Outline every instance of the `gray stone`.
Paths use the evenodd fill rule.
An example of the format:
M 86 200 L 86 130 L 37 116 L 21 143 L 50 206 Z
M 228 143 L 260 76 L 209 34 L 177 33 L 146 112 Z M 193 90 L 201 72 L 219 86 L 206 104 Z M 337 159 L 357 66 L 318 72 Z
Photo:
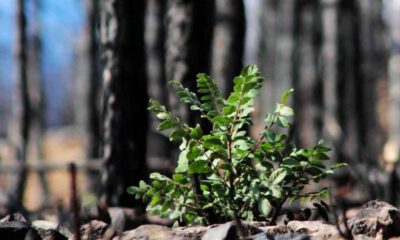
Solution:
M 310 238 L 311 237 L 306 234 L 292 233 L 287 233 L 283 234 L 279 234 L 274 237 L 273 240 L 309 240 Z M 324 238 L 314 238 L 317 239 L 326 239 Z
M 15 221 L 9 221 L 0 224 L 0 233 L 1 239 L 13 240 L 17 240 L 24 239 L 28 236 L 30 235 L 31 229 L 29 224 L 25 222 Z
M 3 223 L 12 221 L 27 222 L 26 218 L 21 214 L 19 213 L 12 213 L 14 214 L 10 214 L 6 216 L 0 220 L 0 223 Z
M 273 240 L 273 238 L 269 236 L 268 235 L 268 234 L 264 232 L 261 232 L 256 234 L 245 238 L 245 240 Z
M 232 222 L 228 222 L 223 224 L 213 225 L 207 228 L 206 232 L 202 238 L 202 240 L 233 240 L 237 239 L 236 235 L 236 229 L 233 223 Z
M 280 225 L 282 226 L 263 226 L 257 227 L 261 230 L 271 236 L 284 235 L 282 234 L 290 233 L 290 229 L 285 225 Z
M 32 227 L 39 235 L 43 240 L 67 240 L 71 235 L 71 234 L 68 229 L 65 228 L 56 223 L 42 220 L 37 220 L 32 222 Z
M 102 239 L 104 235 L 109 227 L 109 225 L 108 224 L 101 221 L 93 220 L 88 223 L 81 226 L 80 230 L 81 234 L 81 239 L 84 240 L 91 240 Z
M 157 225 L 143 225 L 133 230 L 124 232 L 119 236 L 114 237 L 113 240 L 133 240 L 131 239 L 140 240 L 190 240 L 190 238 L 185 238 L 187 237 L 177 235 L 174 231 L 169 228 L 163 226 Z
M 196 240 L 201 240 L 202 236 L 205 234 L 207 227 L 198 225 L 200 226 L 181 227 L 177 227 L 172 229 L 176 235 L 184 237 L 189 239 Z
M 380 237 L 383 239 L 387 239 L 391 237 L 398 236 L 400 235 L 400 214 L 399 210 L 395 207 L 387 203 L 378 200 L 374 200 L 369 202 L 362 206 L 360 210 L 355 217 L 347 221 L 353 235 L 365 235 L 369 237 Z
M 340 239 L 340 234 L 335 226 L 323 223 L 324 222 L 318 221 L 290 221 L 287 225 L 291 232 L 308 235 L 309 236 L 313 239 Z

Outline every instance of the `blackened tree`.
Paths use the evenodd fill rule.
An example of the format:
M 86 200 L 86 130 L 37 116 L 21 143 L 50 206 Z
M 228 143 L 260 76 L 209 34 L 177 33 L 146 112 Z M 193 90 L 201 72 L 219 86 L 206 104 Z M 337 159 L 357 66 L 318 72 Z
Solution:
M 105 165 L 102 177 L 103 187 L 102 200 L 110 205 L 129 206 L 135 206 L 135 201 L 125 192 L 128 186 L 135 185 L 146 176 L 146 166 L 145 162 L 146 148 L 146 139 L 148 120 L 146 107 L 148 99 L 145 71 L 144 32 L 144 23 L 145 1 L 117 0 L 102 0 L 101 33 L 103 68 L 104 104 L 103 140 L 104 144 L 103 156 Z M 137 201 L 136 206 L 141 206 Z

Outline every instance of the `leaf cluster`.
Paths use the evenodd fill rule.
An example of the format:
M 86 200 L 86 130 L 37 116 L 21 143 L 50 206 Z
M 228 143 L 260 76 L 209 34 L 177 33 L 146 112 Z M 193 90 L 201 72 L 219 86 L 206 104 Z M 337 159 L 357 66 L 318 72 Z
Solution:
M 284 130 L 291 127 L 289 119 L 295 113 L 287 104 L 288 97 L 293 93 L 292 89 L 284 93 L 280 102 L 272 113 L 268 114 L 265 119 L 266 124 L 258 139 L 251 138 L 246 130 L 253 123 L 250 114 L 253 110 L 254 99 L 262 85 L 262 79 L 256 65 L 248 65 L 234 80 L 234 90 L 227 99 L 222 98 L 221 92 L 211 77 L 205 74 L 197 74 L 198 93 L 191 92 L 177 81 L 171 81 L 181 102 L 188 104 L 191 110 L 200 112 L 202 118 L 207 119 L 213 127 L 209 132 L 205 132 L 200 125 L 190 126 L 182 122 L 157 101 L 151 99 L 149 108 L 161 121 L 157 130 L 168 132 L 170 141 L 181 141 L 179 159 L 174 173 L 171 178 L 158 173 L 150 173 L 150 183 L 141 181 L 139 185 L 128 188 L 128 192 L 134 195 L 138 199 L 149 202 L 148 210 L 155 214 L 182 222 L 206 224 L 234 219 L 253 220 L 275 220 L 285 202 L 299 199 L 308 201 L 327 196 L 328 190 L 324 188 L 316 192 L 305 192 L 304 187 L 312 182 L 318 182 L 333 173 L 334 169 L 345 166 L 339 163 L 328 168 L 326 162 L 330 149 L 324 146 L 322 140 L 313 147 L 300 149 L 289 142 Z

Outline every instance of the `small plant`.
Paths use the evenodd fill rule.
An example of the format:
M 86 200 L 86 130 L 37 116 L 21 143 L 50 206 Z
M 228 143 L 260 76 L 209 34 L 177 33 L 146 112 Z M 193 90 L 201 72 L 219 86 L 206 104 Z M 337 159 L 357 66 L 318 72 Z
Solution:
M 193 111 L 200 111 L 201 117 L 207 119 L 212 125 L 212 129 L 206 133 L 199 124 L 192 127 L 182 122 L 157 101 L 151 99 L 149 110 L 157 115 L 161 121 L 158 131 L 169 131 L 170 141 L 181 141 L 180 154 L 176 169 L 171 178 L 158 173 L 150 173 L 150 185 L 141 180 L 138 186 L 129 187 L 128 192 L 145 201 L 149 201 L 148 210 L 155 214 L 182 222 L 208 224 L 232 220 L 268 220 L 274 222 L 285 202 L 300 199 L 309 201 L 328 195 L 328 190 L 324 188 L 316 192 L 303 192 L 304 186 L 312 182 L 318 182 L 333 173 L 334 169 L 344 166 L 344 164 L 338 164 L 328 167 L 323 163 L 330 158 L 326 154 L 330 149 L 324 146 L 322 141 L 312 148 L 300 149 L 287 142 L 287 136 L 282 132 L 291 126 L 287 118 L 293 115 L 293 111 L 286 103 L 293 90 L 284 93 L 274 112 L 267 115 L 265 119 L 266 125 L 258 139 L 253 140 L 245 129 L 253 124 L 249 115 L 253 110 L 254 99 L 263 81 L 255 65 L 248 65 L 234 80 L 234 90 L 227 99 L 223 99 L 214 81 L 207 75 L 202 73 L 197 75 L 198 94 L 193 93 L 176 81 L 169 82 L 175 89 L 181 102 L 188 104 Z

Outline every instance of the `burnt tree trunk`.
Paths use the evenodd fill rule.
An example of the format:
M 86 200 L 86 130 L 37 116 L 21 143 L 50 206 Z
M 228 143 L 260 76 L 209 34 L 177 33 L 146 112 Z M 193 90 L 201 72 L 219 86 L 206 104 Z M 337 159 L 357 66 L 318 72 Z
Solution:
M 145 1 L 117 0 L 103 0 L 101 26 L 102 55 L 104 63 L 103 75 L 104 95 L 104 121 L 103 125 L 104 135 L 104 169 L 102 177 L 103 188 L 102 200 L 109 205 L 130 206 L 140 207 L 144 205 L 126 193 L 127 186 L 138 185 L 139 180 L 144 179 L 146 175 L 145 157 L 146 153 L 146 137 L 148 121 L 146 106 L 148 101 L 145 71 L 144 30 L 144 21 Z
M 158 101 L 163 105 L 168 106 L 168 91 L 165 73 L 165 39 L 166 35 L 165 20 L 167 2 L 164 0 L 153 0 L 148 1 L 147 10 L 146 35 L 147 65 L 148 85 L 149 97 Z M 149 114 L 150 123 L 147 141 L 148 143 L 147 156 L 149 168 L 159 171 L 167 170 L 172 171 L 174 164 L 170 159 L 171 147 L 168 137 L 156 131 L 159 121 L 154 114 Z
M 360 31 L 358 22 L 359 16 L 359 10 L 357 2 L 354 0 L 349 1 L 343 0 L 339 4 L 339 32 L 339 50 L 338 93 L 339 99 L 338 106 L 340 110 L 339 115 L 339 121 L 342 131 L 339 148 L 339 158 L 343 161 L 355 164 L 360 162 L 360 145 L 359 132 L 361 122 L 357 111 L 362 107 L 362 102 L 360 102 L 361 94 L 359 86 L 361 82 L 360 62 L 361 60 L 359 44 Z
M 29 137 L 30 151 L 30 155 L 33 161 L 44 163 L 43 145 L 45 126 L 45 106 L 44 89 L 42 81 L 42 59 L 41 57 L 42 49 L 40 15 L 41 7 L 41 0 L 34 0 L 34 10 L 32 20 L 32 35 L 30 39 L 29 56 L 29 90 L 31 106 L 31 125 Z M 46 177 L 46 171 L 38 171 L 39 178 L 42 190 L 43 202 L 42 201 L 43 207 L 50 206 L 50 194 Z
M 198 1 L 194 0 L 168 0 L 167 24 L 166 47 L 166 76 L 167 80 L 177 80 L 190 89 L 194 91 L 196 84 L 196 74 L 200 72 L 209 73 L 209 68 L 211 44 L 212 28 L 214 8 L 214 0 L 208 0 Z M 173 112 L 186 122 L 193 123 L 196 117 L 189 114 L 188 107 L 180 104 L 174 92 L 169 95 L 169 102 Z
M 100 103 L 99 93 L 100 89 L 99 58 L 99 49 L 97 31 L 98 24 L 99 0 L 86 0 L 87 21 L 86 30 L 86 42 L 85 50 L 88 68 L 87 72 L 86 83 L 87 88 L 84 94 L 85 98 L 84 104 L 87 106 L 83 109 L 86 111 L 84 122 L 84 127 L 86 130 L 86 157 L 88 161 L 97 161 L 101 157 L 100 152 L 101 137 L 100 130 Z M 99 173 L 94 170 L 88 170 L 87 174 L 88 184 L 88 190 L 98 193 L 99 189 L 97 186 L 99 181 Z
M 261 110 L 259 114 L 262 119 L 267 113 L 273 110 L 276 103 L 280 101 L 281 94 L 292 87 L 293 67 L 294 29 L 295 20 L 294 11 L 297 0 L 266 0 L 262 2 L 262 9 L 260 18 L 261 26 L 261 34 L 259 42 L 260 48 L 258 59 L 259 64 L 265 77 L 265 81 L 260 99 Z
M 390 150 L 392 156 L 387 156 L 388 160 L 393 161 L 398 161 L 400 157 L 400 93 L 400 48 L 400 7 L 388 9 L 387 25 L 388 25 L 390 36 L 390 54 L 388 66 L 389 84 L 389 130 L 388 128 L 389 136 L 389 144 L 391 145 Z M 388 2 L 394 2 L 393 0 Z
M 386 22 L 389 32 L 390 46 L 388 68 L 388 79 L 389 77 L 388 86 L 389 91 L 388 124 L 388 140 L 385 146 L 384 157 L 389 171 L 394 172 L 392 182 L 398 182 L 398 168 L 396 173 L 395 165 L 399 166 L 398 162 L 400 158 L 400 121 L 399 123 L 400 115 L 400 65 L 400 8 L 399 4 L 395 4 L 393 0 L 387 2 L 386 10 L 387 14 Z M 398 193 L 399 195 L 398 184 L 392 184 L 388 190 L 392 193 L 390 200 L 394 203 L 399 202 Z
M 296 137 L 297 141 L 301 147 L 308 147 L 316 144 L 321 136 L 320 130 L 321 100 L 322 95 L 320 93 L 321 82 L 318 73 L 317 66 L 319 50 L 319 16 L 318 12 L 319 2 L 316 0 L 298 1 L 296 5 L 295 14 L 296 21 L 294 35 L 296 48 L 295 49 L 293 69 L 294 75 L 293 77 L 295 90 L 294 99 L 294 106 L 296 110 L 295 120 L 296 124 Z
M 321 72 L 321 76 L 323 83 L 322 89 L 323 95 L 323 137 L 327 144 L 333 147 L 333 151 L 331 154 L 332 158 L 336 159 L 336 149 L 338 146 L 341 136 L 341 129 L 339 125 L 339 105 L 338 100 L 339 96 L 338 89 L 338 42 L 338 4 L 339 0 L 321 0 L 321 18 L 322 26 L 321 33 L 322 37 L 321 50 L 321 64 L 322 68 Z
M 365 162 L 373 165 L 378 166 L 379 155 L 382 151 L 382 146 L 384 145 L 383 134 L 379 126 L 378 113 L 378 83 L 384 72 L 386 72 L 387 60 L 385 49 L 382 43 L 386 41 L 381 19 L 382 7 L 382 2 L 374 0 L 358 0 L 358 5 L 360 9 L 359 19 L 360 25 L 360 52 L 361 60 L 360 64 L 361 78 L 361 84 L 359 85 L 362 97 L 361 100 L 363 104 L 359 115 L 363 122 L 361 126 L 360 133 L 361 146 L 360 153 Z
M 213 38 L 212 59 L 212 76 L 216 81 L 225 97 L 230 93 L 233 87 L 233 78 L 239 74 L 243 66 L 244 43 L 245 33 L 245 21 L 244 4 L 242 0 L 221 0 L 216 1 L 214 34 Z
M 195 90 L 196 82 L 196 75 L 200 72 L 209 73 L 209 67 L 211 46 L 214 6 L 215 0 L 204 0 L 200 1 L 194 0 L 168 0 L 167 23 L 166 50 L 166 76 L 168 80 L 177 80 L 190 90 Z M 169 95 L 169 101 L 172 112 L 183 120 L 183 121 L 192 125 L 200 119 L 199 115 L 189 112 L 189 107 L 180 103 L 173 90 Z M 198 176 L 194 175 L 191 182 L 194 186 L 194 192 L 198 197 L 202 197 L 200 187 Z M 213 222 L 218 220 L 211 212 L 208 218 Z M 173 151 L 173 159 L 177 159 L 177 151 Z M 202 124 L 203 129 L 207 129 L 208 125 Z
M 27 24 L 25 10 L 25 0 L 18 0 L 16 3 L 16 25 L 15 60 L 16 65 L 15 80 L 15 90 L 13 98 L 13 110 L 11 136 L 14 149 L 14 159 L 18 169 L 15 175 L 8 180 L 8 189 L 13 201 L 18 205 L 22 205 L 24 190 L 26 183 L 27 171 L 26 164 L 30 125 L 31 127 L 31 104 L 29 96 L 28 81 L 27 68 L 28 70 L 27 47 L 27 36 L 26 32 Z

